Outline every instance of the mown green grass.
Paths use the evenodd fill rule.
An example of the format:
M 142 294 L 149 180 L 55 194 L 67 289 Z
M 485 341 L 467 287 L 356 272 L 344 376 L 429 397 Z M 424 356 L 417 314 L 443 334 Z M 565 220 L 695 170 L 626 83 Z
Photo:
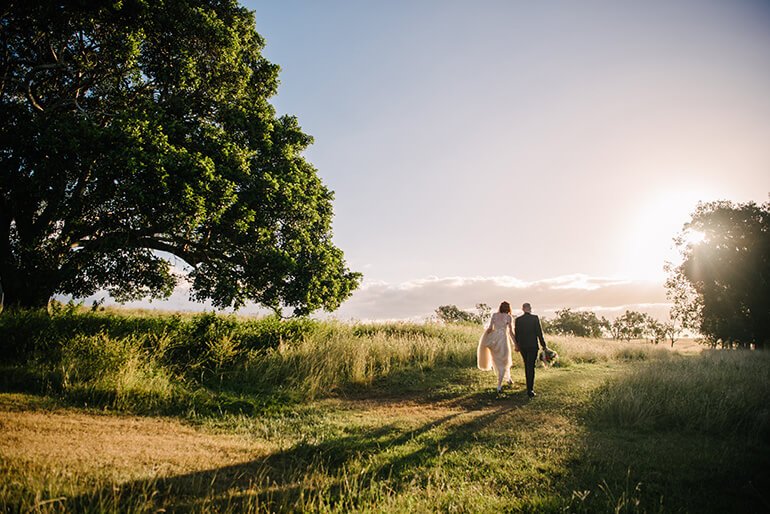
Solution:
M 767 410 L 770 358 L 761 352 L 710 352 L 687 357 L 645 344 L 549 337 L 561 357 L 561 367 L 537 370 L 538 397 L 530 402 L 523 393 L 521 364 L 515 360 L 515 385 L 496 395 L 492 374 L 475 370 L 474 356 L 480 328 L 409 324 L 355 325 L 310 322 L 293 336 L 278 336 L 278 344 L 265 344 L 254 333 L 273 335 L 284 328 L 274 319 L 272 329 L 230 318 L 220 322 L 187 317 L 171 322 L 151 319 L 147 330 L 114 331 L 108 323 L 97 330 L 73 329 L 75 336 L 37 347 L 35 357 L 8 365 L 18 376 L 3 383 L 35 394 L 28 401 L 43 409 L 53 404 L 146 414 L 164 413 L 191 423 L 205 433 L 241 436 L 268 449 L 267 455 L 236 465 L 204 468 L 177 475 L 118 481 L 87 468 L 65 472 L 54 463 L 37 469 L 0 459 L 0 511 L 148 511 L 160 508 L 201 512 L 494 512 L 756 512 L 768 509 L 770 447 Z M 98 315 L 88 315 L 85 325 L 99 325 Z

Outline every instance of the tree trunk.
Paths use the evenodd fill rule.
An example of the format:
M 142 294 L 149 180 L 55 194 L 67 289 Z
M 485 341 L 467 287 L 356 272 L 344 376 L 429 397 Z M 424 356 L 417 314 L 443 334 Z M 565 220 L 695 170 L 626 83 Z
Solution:
M 43 309 L 47 307 L 48 302 L 52 295 L 51 288 L 30 284 L 30 287 L 13 287 L 18 285 L 11 281 L 11 285 L 4 282 L 4 286 L 2 291 L 3 297 L 2 301 L 3 311 L 19 309 Z
M 3 306 L 5 311 L 12 309 L 45 309 L 57 285 L 51 281 L 51 274 L 41 270 L 21 270 L 9 264 L 8 259 L 0 263 L 0 290 L 3 296 Z
M 41 309 L 46 307 L 57 286 L 57 274 L 44 264 L 46 260 L 38 259 L 39 255 L 35 250 L 24 253 L 25 257 L 21 257 L 12 250 L 11 239 L 11 222 L 9 217 L 4 214 L 3 205 L 0 203 L 0 295 L 3 295 L 2 305 L 6 311 L 10 309 Z

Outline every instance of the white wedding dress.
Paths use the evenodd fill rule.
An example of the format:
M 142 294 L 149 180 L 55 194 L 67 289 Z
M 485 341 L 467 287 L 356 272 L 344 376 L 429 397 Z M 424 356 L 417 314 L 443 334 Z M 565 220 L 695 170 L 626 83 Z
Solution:
M 500 390 L 503 380 L 510 381 L 510 368 L 512 364 L 511 349 L 512 343 L 510 335 L 512 320 L 510 314 L 497 312 L 493 314 L 488 327 L 492 329 L 488 334 L 486 330 L 480 338 L 477 351 L 477 367 L 482 370 L 494 369 L 498 378 L 498 390 Z

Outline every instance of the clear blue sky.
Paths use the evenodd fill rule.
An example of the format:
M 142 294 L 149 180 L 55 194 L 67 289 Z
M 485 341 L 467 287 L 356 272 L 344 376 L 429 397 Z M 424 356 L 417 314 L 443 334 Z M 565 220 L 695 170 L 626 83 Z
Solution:
M 481 301 L 494 304 L 505 298 L 516 304 L 535 297 L 541 310 L 570 306 L 599 308 L 664 303 L 662 265 L 671 255 L 671 240 L 699 200 L 767 201 L 770 190 L 770 2 L 742 0 L 570 1 L 386 1 L 246 0 L 245 5 L 256 13 L 257 30 L 266 38 L 265 56 L 282 68 L 279 95 L 272 100 L 279 113 L 294 114 L 316 142 L 306 155 L 335 194 L 335 241 L 345 252 L 352 268 L 365 273 L 365 286 L 340 310 L 340 316 L 371 318 L 418 316 L 449 302 L 468 308 Z

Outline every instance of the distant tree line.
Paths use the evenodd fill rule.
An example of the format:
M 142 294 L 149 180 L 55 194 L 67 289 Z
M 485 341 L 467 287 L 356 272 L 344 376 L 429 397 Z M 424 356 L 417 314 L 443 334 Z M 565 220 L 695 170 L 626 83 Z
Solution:
M 664 340 L 669 340 L 672 346 L 676 342 L 681 330 L 672 322 L 661 322 L 647 314 L 629 310 L 620 316 L 611 321 L 603 317 L 599 318 L 593 311 L 574 311 L 570 308 L 565 308 L 557 311 L 553 319 L 541 318 L 541 323 L 544 331 L 552 334 L 592 338 L 599 338 L 607 335 L 617 340 L 647 339 L 656 344 Z M 482 324 L 490 317 L 492 309 L 487 304 L 481 303 L 476 305 L 476 312 L 463 310 L 455 305 L 443 305 L 438 307 L 435 312 L 438 319 L 446 323 Z
M 624 314 L 611 321 L 603 317 L 599 318 L 593 311 L 574 311 L 569 308 L 556 311 L 555 318 L 541 320 L 544 331 L 554 334 L 596 338 L 608 335 L 616 340 L 649 339 L 652 343 L 657 344 L 664 340 L 669 340 L 672 346 L 678 338 L 681 331 L 673 321 L 661 322 L 648 314 L 630 310 L 626 310 Z

